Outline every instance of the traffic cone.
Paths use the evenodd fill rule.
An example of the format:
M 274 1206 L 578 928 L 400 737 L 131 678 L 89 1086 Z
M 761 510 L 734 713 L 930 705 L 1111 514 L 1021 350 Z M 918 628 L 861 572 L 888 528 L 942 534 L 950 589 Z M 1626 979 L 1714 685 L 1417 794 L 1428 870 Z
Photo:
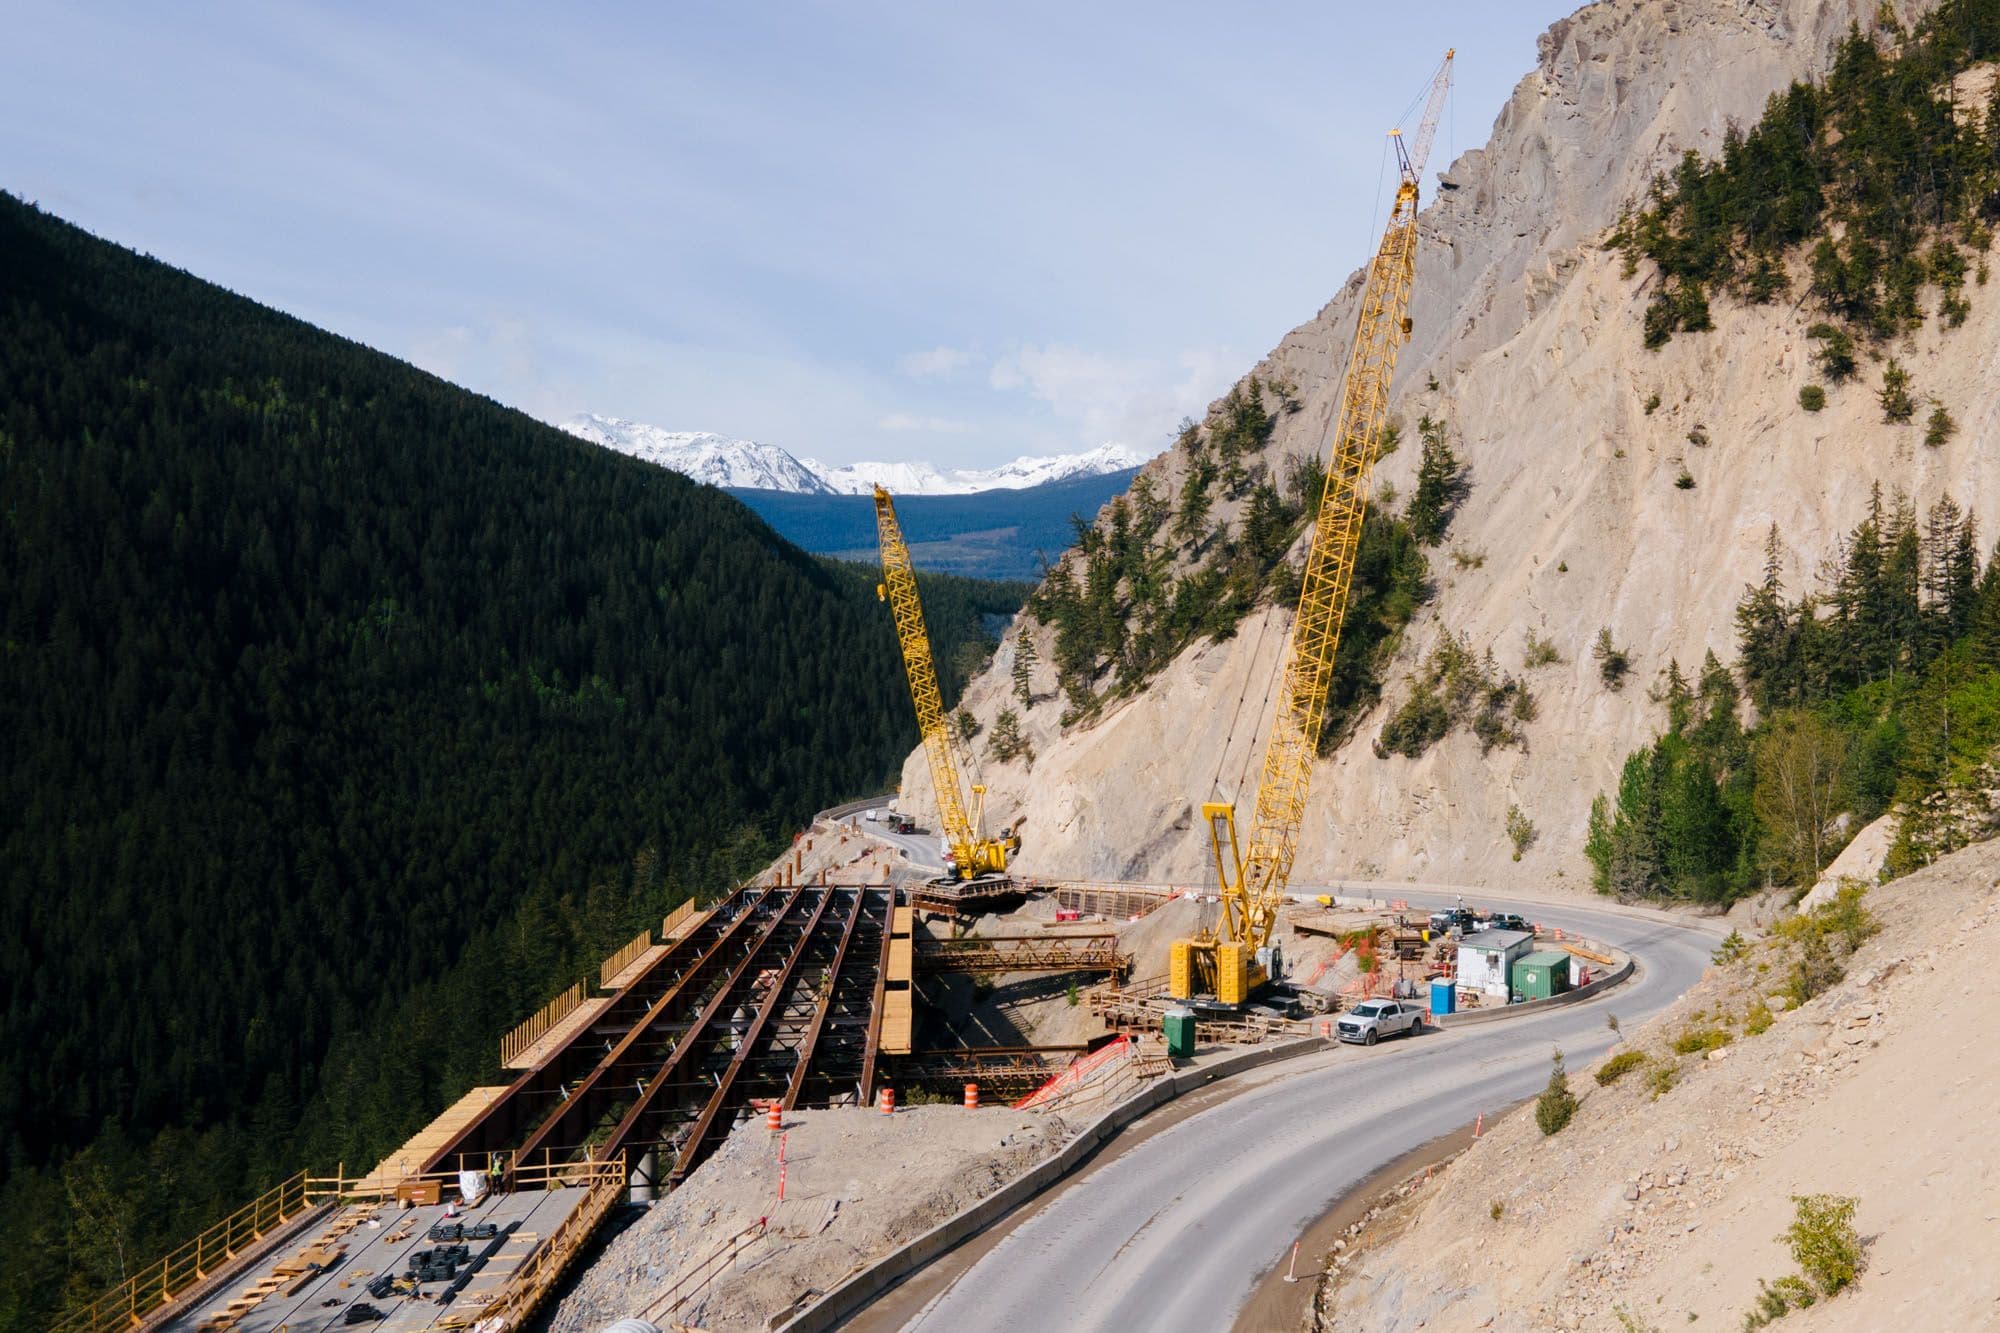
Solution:
M 977 1109 L 979 1105 L 979 1085 L 975 1082 L 968 1082 L 964 1084 L 963 1095 L 963 1106 L 968 1109 Z
M 886 1115 L 893 1114 L 895 1109 L 895 1094 L 892 1087 L 885 1086 L 880 1090 L 879 1099 L 879 1106 L 881 1113 Z
M 771 1132 L 776 1133 L 782 1131 L 782 1109 L 781 1102 L 777 1100 L 772 1100 L 769 1105 L 767 1113 L 767 1127 Z

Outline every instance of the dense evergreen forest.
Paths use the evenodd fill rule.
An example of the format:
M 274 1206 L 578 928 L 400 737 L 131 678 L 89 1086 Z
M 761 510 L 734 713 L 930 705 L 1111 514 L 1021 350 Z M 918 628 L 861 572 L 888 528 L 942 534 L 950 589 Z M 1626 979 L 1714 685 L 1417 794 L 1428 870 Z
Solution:
M 1661 280 L 1643 319 L 1646 346 L 1658 346 L 1678 333 L 1710 330 L 1709 295 L 1723 290 L 1751 303 L 1768 303 L 1790 290 L 1787 257 L 1806 253 L 1810 301 L 1829 321 L 1814 328 L 1827 378 L 1837 382 L 1853 374 L 1850 333 L 1886 340 L 1923 322 L 1919 296 L 1928 288 L 1938 293 L 1938 313 L 1949 328 L 1965 320 L 1967 274 L 1984 285 L 1993 219 L 2000 214 L 2000 85 L 1983 106 L 1971 105 L 1953 81 L 1972 65 L 2000 57 L 2000 0 L 1946 0 L 1906 32 L 1885 4 L 1872 33 L 1855 29 L 1841 42 L 1824 83 L 1797 83 L 1770 98 L 1761 120 L 1745 133 L 1732 125 L 1714 162 L 1690 150 L 1671 174 L 1657 180 L 1647 206 L 1627 215 L 1612 238 L 1634 268 L 1643 259 L 1655 264 Z
M 1671 662 L 1654 690 L 1669 723 L 1659 740 L 1627 758 L 1617 789 L 1593 805 L 1587 851 L 1600 892 L 1725 902 L 1769 884 L 1808 886 L 1861 825 L 1893 810 L 1898 818 L 1889 867 L 1901 874 L 2000 829 L 1993 751 L 2000 742 L 2000 558 L 1980 566 L 1975 518 L 1946 497 L 1920 518 L 1905 499 L 1884 502 L 1878 488 L 1868 513 L 1850 536 L 1834 586 L 1788 602 L 1780 576 L 1780 533 L 1770 531 L 1764 578 L 1746 591 L 1737 612 L 1740 659 L 1735 673 L 1710 654 L 1692 682 Z M 1758 721 L 1747 730 L 1740 719 L 1746 690 Z
M 808 557 L 723 493 L 580 442 L 408 366 L 106 243 L 0 194 L 0 838 L 0 1328 L 39 1328 L 66 1297 L 101 1287 L 298 1165 L 368 1164 L 497 1065 L 497 1036 L 678 900 L 716 893 L 763 863 L 816 807 L 885 787 L 917 738 L 888 613 L 874 598 L 874 571 Z M 978 656 L 985 618 L 1014 611 L 1026 589 L 926 576 L 925 606 L 951 698 Z
M 1267 396 L 1281 413 L 1297 410 L 1298 399 L 1289 385 L 1264 383 L 1254 376 L 1233 388 L 1204 423 L 1184 422 L 1175 446 L 1186 462 L 1178 493 L 1163 495 L 1145 473 L 1092 524 L 1075 520 L 1075 543 L 1027 602 L 1030 615 L 1055 630 L 1053 662 L 1065 702 L 1064 725 L 1092 718 L 1108 700 L 1133 695 L 1189 645 L 1202 638 L 1227 639 L 1252 609 L 1267 601 L 1296 608 L 1302 572 L 1285 558 L 1308 524 L 1315 521 L 1326 479 L 1325 462 L 1313 454 L 1290 458 L 1282 476 L 1262 457 L 1276 423 Z M 1367 509 L 1329 695 L 1320 753 L 1331 753 L 1381 693 L 1381 672 L 1405 625 L 1432 592 L 1424 547 L 1439 545 L 1467 487 L 1463 468 L 1448 442 L 1446 425 L 1425 415 L 1418 424 L 1423 450 L 1418 482 L 1401 514 L 1394 512 L 1394 491 L 1387 487 Z M 1244 502 L 1234 525 L 1212 514 L 1217 497 Z M 1401 432 L 1391 424 L 1381 452 L 1395 452 Z

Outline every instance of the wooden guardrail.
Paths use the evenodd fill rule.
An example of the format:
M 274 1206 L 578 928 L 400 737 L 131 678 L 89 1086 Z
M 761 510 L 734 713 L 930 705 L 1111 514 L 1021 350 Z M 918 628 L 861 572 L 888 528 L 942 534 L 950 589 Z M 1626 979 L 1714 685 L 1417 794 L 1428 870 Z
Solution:
M 634 960 L 652 946 L 652 932 L 648 930 L 643 932 L 604 960 L 600 968 L 600 986 L 607 989 L 611 987 L 613 980 Z
M 112 1333 L 137 1327 L 147 1315 L 165 1305 L 274 1230 L 324 1200 L 313 1197 L 306 1172 L 302 1170 L 157 1261 L 151 1263 L 101 1297 L 64 1315 L 52 1327 L 52 1333 Z
M 501 1044 L 501 1066 L 506 1067 L 564 1018 L 581 1006 L 587 996 L 587 983 L 580 981 L 547 1004 L 539 1011 L 503 1037 Z
M 693 898 L 689 898 L 664 917 L 661 925 L 660 936 L 663 941 L 671 941 L 679 929 L 694 916 L 698 909 Z

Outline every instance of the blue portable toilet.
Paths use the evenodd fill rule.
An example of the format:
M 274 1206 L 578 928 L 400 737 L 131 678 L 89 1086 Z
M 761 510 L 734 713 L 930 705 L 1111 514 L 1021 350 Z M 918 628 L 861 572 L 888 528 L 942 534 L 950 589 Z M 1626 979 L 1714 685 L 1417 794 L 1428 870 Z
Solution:
M 1430 985 L 1430 1010 L 1433 1015 L 1448 1015 L 1455 1012 L 1455 990 L 1453 981 L 1448 978 L 1432 978 Z

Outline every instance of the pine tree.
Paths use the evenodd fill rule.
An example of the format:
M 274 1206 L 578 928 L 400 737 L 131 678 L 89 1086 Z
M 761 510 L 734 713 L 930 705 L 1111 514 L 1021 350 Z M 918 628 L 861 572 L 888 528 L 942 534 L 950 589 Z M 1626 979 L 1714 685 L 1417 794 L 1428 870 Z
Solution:
M 1594 798 L 1589 814 L 1584 852 L 1592 867 L 1592 887 L 1600 894 L 1611 892 L 1614 848 L 1613 825 L 1606 796 L 1601 792 Z
M 1012 681 L 1015 695 L 1025 709 L 1033 704 L 1032 685 L 1032 674 L 1039 657 L 1033 637 L 1026 630 L 1025 625 L 1017 638 L 1012 669 Z
M 1735 768 L 1746 758 L 1745 739 L 1738 714 L 1741 696 L 1735 677 L 1711 649 L 1706 652 L 1698 683 L 1698 703 L 1699 721 L 1689 736 L 1697 751 L 1723 771 Z
M 1883 373 L 1883 382 L 1878 397 L 1885 423 L 1897 423 L 1908 421 L 1915 412 L 1915 402 L 1909 391 L 1910 378 L 1908 373 L 1893 356 L 1886 364 Z
M 1566 1127 L 1573 1117 L 1577 1108 L 1577 1099 L 1568 1087 L 1562 1052 L 1558 1047 L 1553 1054 L 1551 1074 L 1545 1089 L 1537 1100 L 1536 1119 L 1538 1127 L 1545 1136 L 1552 1136 Z
M 1920 597 L 1922 567 L 1921 542 L 1914 509 L 1906 496 L 1898 495 L 1885 545 L 1887 555 L 1883 568 L 1883 607 L 1888 651 L 1887 672 L 1919 669 L 1923 656 L 1925 636 Z
M 1621 897 L 1640 896 L 1657 892 L 1662 881 L 1657 838 L 1659 811 L 1652 749 L 1633 751 L 1624 765 L 1611 824 L 1606 862 L 1606 890 Z
M 1406 510 L 1406 520 L 1419 540 L 1430 546 L 1436 546 L 1443 538 L 1460 495 L 1461 466 L 1448 442 L 1445 425 L 1426 415 L 1418 421 L 1422 447 L 1416 485 Z
M 1975 659 L 1989 667 L 2000 668 L 2000 546 L 1996 546 L 1978 582 L 1971 619 L 1972 645 Z
M 1794 625 L 1784 602 L 1781 570 L 1782 544 L 1778 527 L 1774 522 L 1766 538 L 1763 581 L 1747 589 L 1736 610 L 1740 666 L 1746 683 L 1751 687 L 1759 707 L 1766 709 L 1796 694 L 1798 686 L 1794 660 Z
M 1693 719 L 1694 696 L 1675 658 L 1671 658 L 1664 674 L 1665 678 L 1654 700 L 1664 703 L 1667 711 L 1667 730 L 1669 735 L 1678 735 Z

